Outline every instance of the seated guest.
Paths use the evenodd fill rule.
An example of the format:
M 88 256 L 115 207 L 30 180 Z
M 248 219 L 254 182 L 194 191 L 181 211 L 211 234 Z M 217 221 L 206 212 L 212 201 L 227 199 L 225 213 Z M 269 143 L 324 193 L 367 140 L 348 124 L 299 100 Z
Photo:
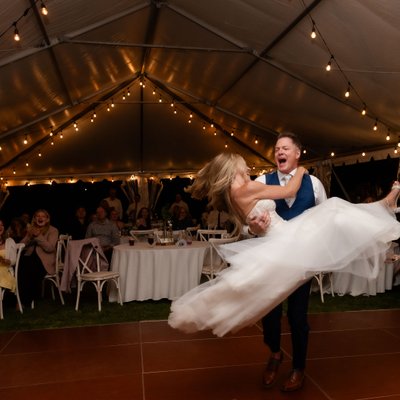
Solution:
M 107 216 L 106 211 L 103 207 L 99 206 L 96 211 L 96 219 L 92 222 L 88 226 L 86 234 L 86 238 L 90 238 L 95 237 L 99 239 L 100 244 L 107 259 L 111 263 L 112 252 L 114 246 L 120 244 L 120 239 L 119 232 L 115 224 L 108 219 Z
M 208 229 L 225 229 L 229 232 L 233 229 L 233 224 L 228 213 L 222 210 L 214 209 L 212 209 L 209 213 L 207 221 Z
M 137 225 L 136 224 L 136 217 L 138 212 L 138 208 L 141 198 L 139 194 L 135 194 L 134 199 L 135 200 L 131 203 L 129 205 L 126 212 L 128 219 L 129 223 L 133 226 Z
M 193 227 L 193 220 L 192 218 L 185 207 L 180 207 L 179 210 L 178 216 L 172 218 L 172 226 L 173 230 L 184 230 L 189 227 Z
M 46 210 L 40 209 L 34 213 L 31 225 L 21 242 L 25 244 L 24 253 L 20 260 L 18 279 L 18 284 L 21 301 L 24 306 L 30 306 L 32 301 L 39 297 L 41 290 L 42 280 L 47 273 L 54 274 L 55 270 L 56 254 L 56 248 L 59 234 L 57 229 L 50 225 L 50 215 Z
M 72 237 L 73 240 L 80 240 L 85 238 L 86 236 L 86 232 L 88 225 L 87 213 L 85 207 L 81 206 L 76 209 L 74 218 L 72 219 L 71 224 L 68 230 L 68 234 Z
M 122 229 L 123 229 L 125 225 L 124 222 L 119 219 L 118 213 L 115 209 L 111 209 L 110 212 L 110 221 L 115 224 L 115 225 L 120 233 Z
M 136 225 L 137 229 L 144 230 L 151 229 L 151 221 L 150 212 L 148 208 L 146 207 L 142 207 L 139 211 L 136 220 Z
M 7 231 L 7 235 L 8 237 L 13 239 L 15 243 L 19 243 L 25 236 L 28 228 L 26 222 L 21 217 L 17 217 L 12 219 L 9 227 Z
M 16 249 L 14 240 L 10 238 L 6 238 L 6 232 L 3 221 L 0 219 L 0 287 L 7 289 L 15 293 L 16 284 L 15 277 L 10 268 L 15 264 L 16 260 Z
M 173 214 L 175 206 L 176 207 L 182 207 L 186 208 L 186 209 L 189 214 L 189 209 L 188 205 L 182 198 L 181 194 L 177 193 L 175 197 L 175 200 L 171 205 L 169 209 L 170 214 Z

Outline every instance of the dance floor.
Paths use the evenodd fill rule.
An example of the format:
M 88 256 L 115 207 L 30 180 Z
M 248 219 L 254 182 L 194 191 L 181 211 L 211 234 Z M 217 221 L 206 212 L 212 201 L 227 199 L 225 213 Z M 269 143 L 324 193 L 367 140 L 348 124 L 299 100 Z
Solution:
M 188 335 L 170 329 L 165 321 L 150 321 L 102 326 L 0 333 L 0 400 L 14 399 L 123 400 L 197 400 L 320 399 L 381 399 L 400 400 L 400 310 L 373 311 L 314 314 L 310 315 L 311 331 L 305 383 L 302 391 L 291 393 L 281 393 L 278 386 L 271 389 L 264 389 L 261 384 L 261 376 L 268 353 L 262 342 L 259 327 L 255 326 L 223 338 L 217 338 L 206 332 Z M 280 382 L 284 379 L 290 369 L 290 338 L 286 325 L 283 337 L 283 347 L 285 358 L 280 370 Z

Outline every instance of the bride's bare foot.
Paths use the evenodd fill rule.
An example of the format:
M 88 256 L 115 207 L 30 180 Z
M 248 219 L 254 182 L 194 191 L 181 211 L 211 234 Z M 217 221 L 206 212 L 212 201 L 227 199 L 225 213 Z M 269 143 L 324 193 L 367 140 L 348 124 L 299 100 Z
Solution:
M 397 207 L 397 202 L 400 192 L 400 182 L 396 181 L 395 181 L 392 186 L 392 188 L 388 195 L 385 198 L 385 200 L 388 206 L 392 209 L 396 209 Z

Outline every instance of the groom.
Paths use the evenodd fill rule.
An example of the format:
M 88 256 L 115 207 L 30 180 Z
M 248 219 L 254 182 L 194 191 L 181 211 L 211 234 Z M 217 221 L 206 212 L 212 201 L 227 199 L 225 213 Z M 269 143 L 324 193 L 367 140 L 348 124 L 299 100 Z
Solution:
M 299 390 L 303 386 L 309 328 L 307 318 L 307 313 L 311 281 L 310 279 L 288 297 L 288 304 L 287 315 L 291 330 L 292 350 L 292 369 L 289 375 L 280 389 L 285 392 Z M 272 185 L 285 185 L 296 171 L 301 153 L 301 143 L 295 134 L 288 132 L 279 134 L 275 147 L 275 160 L 279 171 L 258 177 L 257 181 Z M 316 177 L 309 175 L 304 175 L 302 184 L 295 198 L 290 198 L 282 200 L 276 200 L 276 211 L 284 220 L 289 220 L 300 214 L 307 209 L 326 200 L 327 196 L 323 185 Z M 274 385 L 277 379 L 278 369 L 282 361 L 283 355 L 280 346 L 282 307 L 281 303 L 262 319 L 264 342 L 270 349 L 271 355 L 263 375 L 263 381 L 264 387 L 270 387 Z M 268 227 L 268 216 L 261 218 L 255 219 L 249 223 L 249 234 L 263 234 Z

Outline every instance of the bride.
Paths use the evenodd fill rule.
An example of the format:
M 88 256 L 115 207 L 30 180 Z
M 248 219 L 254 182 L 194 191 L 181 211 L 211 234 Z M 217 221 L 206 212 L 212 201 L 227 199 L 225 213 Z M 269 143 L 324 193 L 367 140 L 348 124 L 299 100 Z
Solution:
M 251 180 L 245 160 L 239 154 L 221 153 L 200 170 L 194 183 L 188 190 L 194 198 L 208 198 L 212 207 L 224 209 L 232 215 L 236 226 L 234 234 L 240 232 L 243 224 L 268 210 L 271 221 L 267 233 L 262 237 L 237 242 L 220 246 L 220 252 L 230 265 L 218 277 L 191 290 L 172 303 L 168 322 L 173 327 L 188 332 L 210 329 L 220 337 L 231 331 L 236 331 L 257 321 L 285 299 L 292 292 L 317 272 L 340 270 L 367 277 L 376 277 L 390 242 L 400 237 L 400 225 L 394 217 L 394 210 L 400 190 L 400 182 L 395 182 L 390 193 L 382 200 L 367 204 L 353 204 L 339 198 L 331 198 L 289 221 L 284 221 L 275 211 L 275 200 L 294 196 L 300 187 L 306 169 L 299 167 L 296 173 L 286 186 L 268 185 Z

